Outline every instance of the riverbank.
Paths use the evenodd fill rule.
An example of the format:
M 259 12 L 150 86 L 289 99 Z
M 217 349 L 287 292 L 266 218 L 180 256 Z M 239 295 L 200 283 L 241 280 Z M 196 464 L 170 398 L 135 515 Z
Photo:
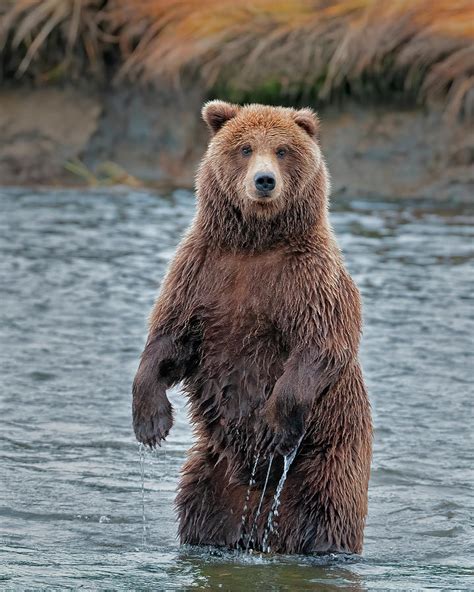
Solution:
M 195 169 L 209 138 L 199 116 L 202 103 L 212 97 L 241 103 L 254 102 L 313 107 L 322 118 L 322 146 L 332 174 L 334 195 L 349 192 L 366 195 L 469 200 L 473 192 L 474 134 L 474 4 L 468 0 L 421 0 L 388 2 L 368 0 L 260 0 L 246 1 L 146 0 L 6 0 L 0 7 L 0 185 L 97 185 L 192 186 Z
M 16 84 L 0 92 L 0 185 L 97 185 L 118 184 L 192 187 L 195 170 L 206 145 L 208 133 L 199 116 L 202 103 L 207 97 L 204 90 L 196 88 L 193 92 L 180 93 L 164 83 L 156 88 L 137 88 L 131 85 L 114 86 L 105 90 L 97 85 L 83 86 L 68 84 L 38 88 L 25 84 Z M 474 125 L 467 121 L 446 122 L 445 113 L 441 108 L 427 110 L 376 103 L 369 105 L 346 101 L 336 107 L 312 105 L 322 118 L 322 144 L 332 176 L 333 196 L 346 192 L 368 196 L 428 197 L 468 201 L 474 193 Z

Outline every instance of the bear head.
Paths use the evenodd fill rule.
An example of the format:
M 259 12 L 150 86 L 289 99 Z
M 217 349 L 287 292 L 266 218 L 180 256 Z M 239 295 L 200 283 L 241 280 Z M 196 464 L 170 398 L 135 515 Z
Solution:
M 302 232 L 313 225 L 321 214 L 325 214 L 329 187 L 327 171 L 318 143 L 319 120 L 311 108 L 297 109 L 253 104 L 241 106 L 214 99 L 203 106 L 202 115 L 212 134 L 206 154 L 201 164 L 197 178 L 197 189 L 200 208 L 222 225 L 228 226 L 230 216 L 235 221 L 234 228 L 226 228 L 226 232 L 263 235 L 265 226 L 273 228 L 275 241 L 281 237 L 282 233 L 288 235 Z M 255 242 L 247 235 L 246 242 Z

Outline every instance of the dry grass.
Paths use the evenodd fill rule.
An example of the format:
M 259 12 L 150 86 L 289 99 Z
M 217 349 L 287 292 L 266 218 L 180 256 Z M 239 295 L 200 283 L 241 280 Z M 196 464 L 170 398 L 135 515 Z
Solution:
M 143 182 L 130 174 L 118 164 L 110 161 L 106 161 L 98 164 L 95 170 L 91 170 L 82 162 L 78 159 L 66 162 L 64 166 L 65 169 L 79 180 L 91 186 L 102 186 L 125 185 L 132 187 L 144 187 Z
M 7 3 L 0 28 L 5 52 L 24 51 L 17 71 L 21 74 L 31 68 L 34 60 L 51 49 L 47 39 L 59 28 L 65 55 L 79 49 L 85 53 L 91 63 L 99 62 L 105 51 L 114 51 L 120 76 L 143 81 L 152 81 L 165 76 L 177 82 L 195 80 L 212 90 L 218 86 L 247 93 L 251 97 L 254 91 L 268 86 L 280 94 L 296 93 L 301 99 L 307 92 L 321 100 L 328 100 L 338 94 L 368 95 L 374 87 L 375 93 L 386 98 L 395 89 L 424 103 L 434 100 L 445 101 L 447 114 L 463 113 L 469 117 L 474 115 L 474 2 L 469 0 L 296 0 L 102 0 L 18 0 Z
M 16 76 L 20 77 L 29 70 L 34 70 L 34 62 L 39 63 L 42 77 L 48 76 L 44 69 L 54 66 L 53 71 L 67 67 L 72 60 L 86 60 L 93 69 L 98 70 L 100 66 L 104 49 L 107 43 L 113 42 L 113 37 L 107 34 L 101 26 L 104 15 L 100 9 L 104 2 L 99 0 L 0 0 L 0 47 L 7 56 L 18 62 L 16 66 Z

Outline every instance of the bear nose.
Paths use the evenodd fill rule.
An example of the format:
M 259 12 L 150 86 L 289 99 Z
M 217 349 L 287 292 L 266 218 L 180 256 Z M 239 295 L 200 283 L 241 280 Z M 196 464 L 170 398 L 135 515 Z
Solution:
M 276 180 L 274 174 L 270 172 L 259 172 L 255 174 L 254 180 L 256 189 L 261 192 L 268 192 L 274 189 L 276 184 Z

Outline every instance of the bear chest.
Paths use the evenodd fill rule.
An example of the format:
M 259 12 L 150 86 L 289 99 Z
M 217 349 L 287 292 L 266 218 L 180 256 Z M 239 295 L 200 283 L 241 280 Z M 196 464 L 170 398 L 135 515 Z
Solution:
M 280 287 L 280 281 L 282 270 L 282 257 L 277 253 L 266 254 L 241 257 L 228 255 L 213 262 L 209 285 L 205 287 L 206 308 L 210 320 L 214 320 L 233 332 L 238 331 L 251 334 L 259 330 L 267 330 L 277 325 L 278 312 L 281 307 Z

